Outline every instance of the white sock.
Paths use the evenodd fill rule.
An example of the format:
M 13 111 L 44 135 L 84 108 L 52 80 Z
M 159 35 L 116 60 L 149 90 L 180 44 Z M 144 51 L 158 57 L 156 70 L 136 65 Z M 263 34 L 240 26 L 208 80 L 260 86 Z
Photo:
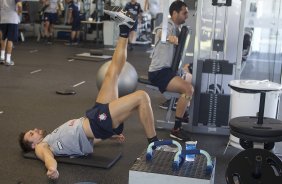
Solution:
M 5 50 L 1 50 L 1 59 L 4 60 L 5 58 Z
M 11 60 L 11 54 L 7 54 L 6 57 L 6 62 L 10 62 Z

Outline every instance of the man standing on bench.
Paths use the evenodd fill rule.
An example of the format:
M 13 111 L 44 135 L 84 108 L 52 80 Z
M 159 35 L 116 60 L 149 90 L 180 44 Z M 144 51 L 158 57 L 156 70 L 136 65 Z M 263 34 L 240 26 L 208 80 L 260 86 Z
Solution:
M 182 128 L 183 117 L 187 107 L 190 105 L 190 101 L 192 98 L 193 92 L 194 90 L 192 84 L 174 73 L 171 68 L 176 45 L 178 45 L 178 34 L 179 36 L 181 26 L 185 21 L 188 17 L 188 7 L 184 2 L 180 1 L 175 1 L 170 5 L 169 12 L 172 17 L 168 20 L 167 33 L 167 43 L 161 43 L 161 34 L 156 34 L 156 43 L 155 48 L 153 52 L 152 60 L 149 68 L 148 77 L 150 81 L 153 85 L 157 86 L 162 93 L 166 91 L 180 93 L 180 96 L 177 102 L 175 117 L 175 123 L 174 127 L 171 131 L 170 136 L 179 140 L 186 141 L 190 139 L 187 133 Z
M 110 65 L 107 71 L 101 88 L 97 97 L 95 106 L 86 112 L 86 117 L 81 118 L 68 121 L 56 129 L 51 134 L 46 135 L 46 131 L 38 129 L 29 130 L 20 134 L 19 141 L 23 151 L 28 151 L 35 150 L 36 156 L 44 162 L 47 169 L 47 176 L 52 179 L 56 179 L 59 177 L 59 173 L 57 169 L 57 162 L 54 158 L 54 156 L 80 155 L 86 155 L 93 152 L 93 142 L 109 138 L 115 138 L 120 141 L 125 140 L 122 134 L 123 128 L 123 122 L 131 115 L 134 110 L 138 111 L 139 117 L 149 143 L 153 142 L 158 140 L 155 130 L 154 123 L 154 119 L 149 96 L 145 91 L 137 91 L 129 95 L 118 98 L 118 78 L 126 61 L 127 53 L 127 48 L 129 32 L 135 21 L 131 17 L 131 15 L 119 7 L 109 7 L 103 11 L 110 15 L 118 23 L 120 30 L 120 36 Z

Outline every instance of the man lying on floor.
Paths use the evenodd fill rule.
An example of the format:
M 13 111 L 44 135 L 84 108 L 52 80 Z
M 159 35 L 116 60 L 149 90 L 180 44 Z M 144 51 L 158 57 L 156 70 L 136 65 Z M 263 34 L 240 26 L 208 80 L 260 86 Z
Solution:
M 38 129 L 29 130 L 29 131 L 21 133 L 19 139 L 20 145 L 25 152 L 35 150 L 36 156 L 44 162 L 47 169 L 47 176 L 52 179 L 56 179 L 59 177 L 59 173 L 57 169 L 57 162 L 53 156 L 82 155 L 86 155 L 93 152 L 93 143 L 99 140 L 105 139 L 113 137 L 121 141 L 125 140 L 122 134 L 123 128 L 123 122 L 132 114 L 133 110 L 137 110 L 139 115 L 140 121 L 144 128 L 149 143 L 153 142 L 158 140 L 154 126 L 154 119 L 149 97 L 145 91 L 137 91 L 124 97 L 118 98 L 118 78 L 126 61 L 128 37 L 130 29 L 134 24 L 134 20 L 132 19 L 130 14 L 126 12 L 119 7 L 110 7 L 103 11 L 108 14 L 118 22 L 120 30 L 120 36 L 110 65 L 108 69 L 101 88 L 97 97 L 95 106 L 86 112 L 86 116 L 79 119 L 70 120 L 56 129 L 51 133 L 46 136 L 46 131 Z

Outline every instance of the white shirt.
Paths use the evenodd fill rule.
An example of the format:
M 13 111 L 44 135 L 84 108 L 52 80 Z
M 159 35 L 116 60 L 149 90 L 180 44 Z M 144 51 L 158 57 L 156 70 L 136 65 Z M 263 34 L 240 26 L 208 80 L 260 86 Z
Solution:
M 0 23 L 3 24 L 18 24 L 20 22 L 20 18 L 17 12 L 17 8 L 16 4 L 19 2 L 21 2 L 21 0 L 0 0 Z
M 58 0 L 49 0 L 49 5 L 46 9 L 45 12 L 48 13 L 57 13 L 58 5 Z

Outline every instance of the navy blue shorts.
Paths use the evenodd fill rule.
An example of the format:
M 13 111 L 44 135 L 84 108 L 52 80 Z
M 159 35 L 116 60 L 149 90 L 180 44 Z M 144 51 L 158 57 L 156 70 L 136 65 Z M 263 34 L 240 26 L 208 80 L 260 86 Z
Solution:
M 16 42 L 18 39 L 18 24 L 1 24 L 2 38 L 3 40 L 8 39 L 10 41 Z
M 81 26 L 81 23 L 79 19 L 78 20 L 74 20 L 72 24 L 72 29 L 70 30 L 75 31 L 79 31 Z
M 49 21 L 51 25 L 52 24 L 55 24 L 57 21 L 57 13 L 44 13 L 44 21 Z
M 152 72 L 148 72 L 148 78 L 150 82 L 154 85 L 158 87 L 161 93 L 165 92 L 167 87 L 169 83 L 176 75 L 171 69 L 172 68 L 163 68 L 163 69 L 156 71 Z
M 109 108 L 109 104 L 104 104 L 96 103 L 92 108 L 86 111 L 86 116 L 89 120 L 91 129 L 95 137 L 99 139 L 106 139 L 111 137 L 114 135 L 118 135 L 122 133 L 123 129 L 123 123 L 118 127 L 115 129 L 112 128 L 112 119 L 110 115 Z

